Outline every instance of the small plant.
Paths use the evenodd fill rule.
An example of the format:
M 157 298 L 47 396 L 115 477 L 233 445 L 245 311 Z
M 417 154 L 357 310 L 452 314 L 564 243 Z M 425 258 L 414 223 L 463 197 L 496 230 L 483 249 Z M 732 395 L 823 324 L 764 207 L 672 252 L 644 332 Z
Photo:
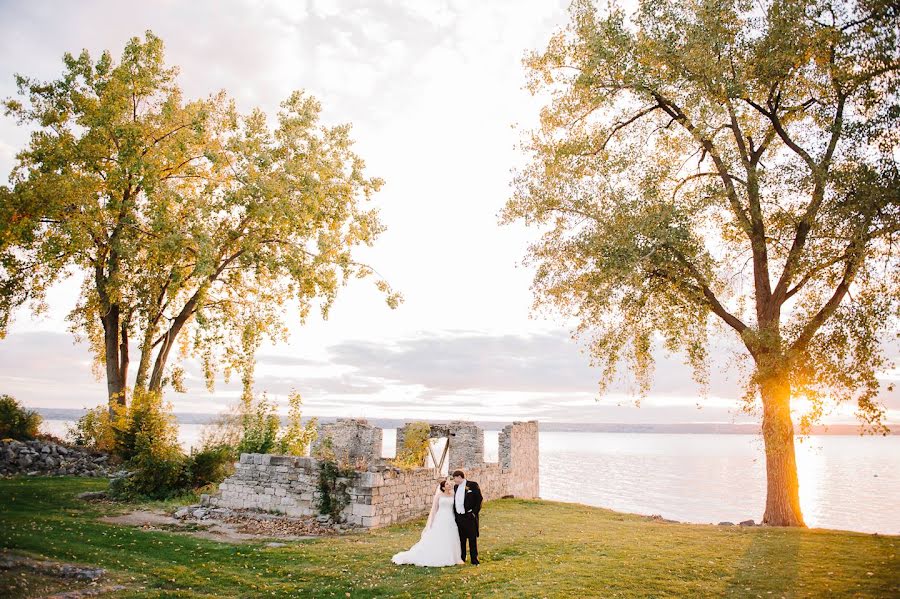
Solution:
M 29 440 L 35 438 L 38 434 L 42 418 L 37 412 L 25 409 L 19 402 L 9 395 L 0 395 L 0 438 L 10 438 L 18 440 Z
M 273 404 L 264 393 L 259 399 L 249 396 L 242 400 L 241 413 L 242 437 L 237 447 L 237 453 L 272 453 L 275 449 L 280 425 L 280 421 Z
M 99 406 L 88 411 L 72 426 L 68 427 L 67 436 L 74 444 L 112 453 L 124 460 L 130 460 L 140 453 L 139 444 L 164 447 L 177 446 L 178 427 L 170 403 L 164 403 L 161 393 L 137 389 L 133 392 L 131 402 L 126 406 L 119 405 L 114 407 L 111 414 L 107 406 Z
M 317 483 L 318 494 L 316 505 L 321 514 L 330 516 L 334 522 L 340 522 L 343 509 L 348 505 L 350 501 L 348 480 L 355 476 L 356 471 L 348 466 L 339 464 L 335 458 L 331 439 L 326 437 L 318 446 L 315 457 L 320 458 L 318 485 Z
M 421 467 L 425 464 L 425 459 L 428 453 L 431 435 L 431 430 L 430 425 L 426 422 L 415 422 L 407 425 L 405 429 L 403 446 L 398 452 L 392 463 L 399 468 L 404 469 L 409 469 Z
M 181 452 L 179 448 L 153 448 L 141 446 L 138 453 L 127 463 L 127 467 L 131 472 L 130 476 L 114 479 L 110 484 L 110 493 L 113 497 L 130 499 L 140 497 L 152 499 L 168 499 L 182 494 L 191 488 L 190 459 Z
M 192 488 L 200 488 L 220 482 L 232 473 L 234 469 L 233 463 L 234 459 L 233 448 L 226 445 L 211 447 L 206 447 L 190 456 L 190 480 Z
M 278 449 L 281 454 L 302 456 L 306 454 L 307 449 L 316 437 L 316 419 L 312 419 L 305 424 L 302 423 L 301 414 L 301 406 L 302 400 L 299 393 L 292 390 L 289 396 L 289 409 L 287 427 L 278 442 Z
M 89 410 L 72 425 L 66 425 L 66 436 L 69 441 L 78 446 L 82 446 L 113 453 L 115 449 L 115 437 L 113 433 L 112 420 L 107 406 L 101 405 Z
M 145 451 L 144 447 L 151 447 L 163 450 L 176 449 L 181 452 L 178 442 L 178 427 L 171 404 L 163 402 L 162 393 L 157 391 L 147 391 L 136 389 L 128 406 L 118 409 L 112 423 L 112 428 L 115 441 L 115 453 L 125 460 L 131 460 Z

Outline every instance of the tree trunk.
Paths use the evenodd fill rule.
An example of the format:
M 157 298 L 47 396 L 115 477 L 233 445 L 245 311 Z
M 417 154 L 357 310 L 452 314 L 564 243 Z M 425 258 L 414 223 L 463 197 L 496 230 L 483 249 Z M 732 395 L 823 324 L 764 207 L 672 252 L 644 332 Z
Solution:
M 179 313 L 166 333 L 152 370 L 148 387 L 149 391 L 161 391 L 164 371 L 170 352 L 181 330 L 193 314 L 198 303 L 202 301 L 206 291 L 205 285 L 198 288 Z M 229 260 L 216 271 L 215 275 L 210 277 L 207 284 L 212 282 L 230 260 Z
M 142 343 L 135 382 L 135 389 L 139 389 L 146 390 L 150 369 L 150 363 L 152 356 L 152 351 L 153 347 L 152 338 L 153 330 L 148 330 Z
M 175 343 L 180 332 L 185 324 L 193 313 L 193 309 L 197 302 L 200 296 L 199 290 L 188 302 L 165 335 L 165 338 L 158 353 L 152 370 L 148 387 L 149 391 L 161 391 L 162 387 L 164 370 L 171 350 Z
M 120 361 L 120 350 L 127 361 L 127 348 L 123 344 L 128 340 L 120 340 L 120 319 L 118 306 L 112 305 L 105 315 L 100 315 L 104 330 L 105 361 L 107 382 L 109 411 L 112 416 L 116 408 L 126 404 L 125 384 L 126 380 Z
M 161 391 L 162 387 L 164 370 L 167 362 L 170 351 L 181 327 L 179 325 L 178 330 L 170 330 L 169 335 L 163 342 L 157 355 L 151 374 L 148 386 L 148 390 L 153 391 Z
M 799 485 L 794 444 L 794 433 L 790 410 L 790 386 L 785 373 L 779 373 L 762 382 L 761 391 L 763 406 L 763 418 L 762 431 L 764 440 L 766 457 L 767 495 L 763 524 L 775 526 L 805 526 L 801 511 L 799 497 Z

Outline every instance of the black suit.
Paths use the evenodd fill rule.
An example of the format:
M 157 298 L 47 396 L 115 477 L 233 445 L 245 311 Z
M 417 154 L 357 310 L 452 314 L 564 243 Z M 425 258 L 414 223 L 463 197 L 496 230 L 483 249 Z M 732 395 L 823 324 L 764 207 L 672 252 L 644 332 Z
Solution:
M 483 499 L 478 484 L 472 481 L 466 481 L 466 488 L 464 496 L 464 514 L 458 514 L 456 507 L 456 495 L 459 485 L 454 485 L 454 511 L 460 538 L 461 550 L 461 558 L 464 562 L 466 558 L 466 546 L 468 541 L 472 564 L 478 564 L 477 538 L 479 534 L 479 515 Z

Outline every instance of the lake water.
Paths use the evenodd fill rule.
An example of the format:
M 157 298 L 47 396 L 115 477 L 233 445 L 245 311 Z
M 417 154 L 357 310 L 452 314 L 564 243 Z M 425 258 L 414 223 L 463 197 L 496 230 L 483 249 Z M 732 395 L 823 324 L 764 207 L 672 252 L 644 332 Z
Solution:
M 765 464 L 761 437 L 754 435 L 540 432 L 540 485 L 542 498 L 593 505 L 619 511 L 653 515 L 686 522 L 711 523 L 761 519 L 765 501 Z M 803 514 L 808 526 L 900 535 L 900 437 L 810 436 L 796 446 Z M 181 424 L 179 438 L 186 448 L 198 444 L 203 424 Z M 485 431 L 485 460 L 497 461 L 497 431 Z M 384 456 L 393 457 L 396 430 L 384 429 Z M 45 420 L 45 429 L 61 436 L 65 429 L 64 421 Z

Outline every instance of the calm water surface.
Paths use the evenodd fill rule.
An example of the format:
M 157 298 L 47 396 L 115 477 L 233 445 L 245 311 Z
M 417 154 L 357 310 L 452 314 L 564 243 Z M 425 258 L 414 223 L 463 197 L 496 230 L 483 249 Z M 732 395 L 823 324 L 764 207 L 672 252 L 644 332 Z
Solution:
M 631 513 L 656 514 L 679 521 L 704 523 L 761 519 L 765 501 L 765 475 L 764 454 L 761 437 L 751 435 L 608 433 L 541 432 L 540 441 L 541 498 L 582 503 Z M 900 535 L 900 437 L 812 436 L 796 444 L 802 507 L 807 526 Z M 186 449 L 198 444 L 203 424 L 181 424 L 179 438 Z M 485 431 L 485 460 L 497 461 L 497 431 Z M 394 455 L 395 429 L 384 430 L 384 456 Z M 64 421 L 45 421 L 46 430 L 61 435 L 65 429 Z

